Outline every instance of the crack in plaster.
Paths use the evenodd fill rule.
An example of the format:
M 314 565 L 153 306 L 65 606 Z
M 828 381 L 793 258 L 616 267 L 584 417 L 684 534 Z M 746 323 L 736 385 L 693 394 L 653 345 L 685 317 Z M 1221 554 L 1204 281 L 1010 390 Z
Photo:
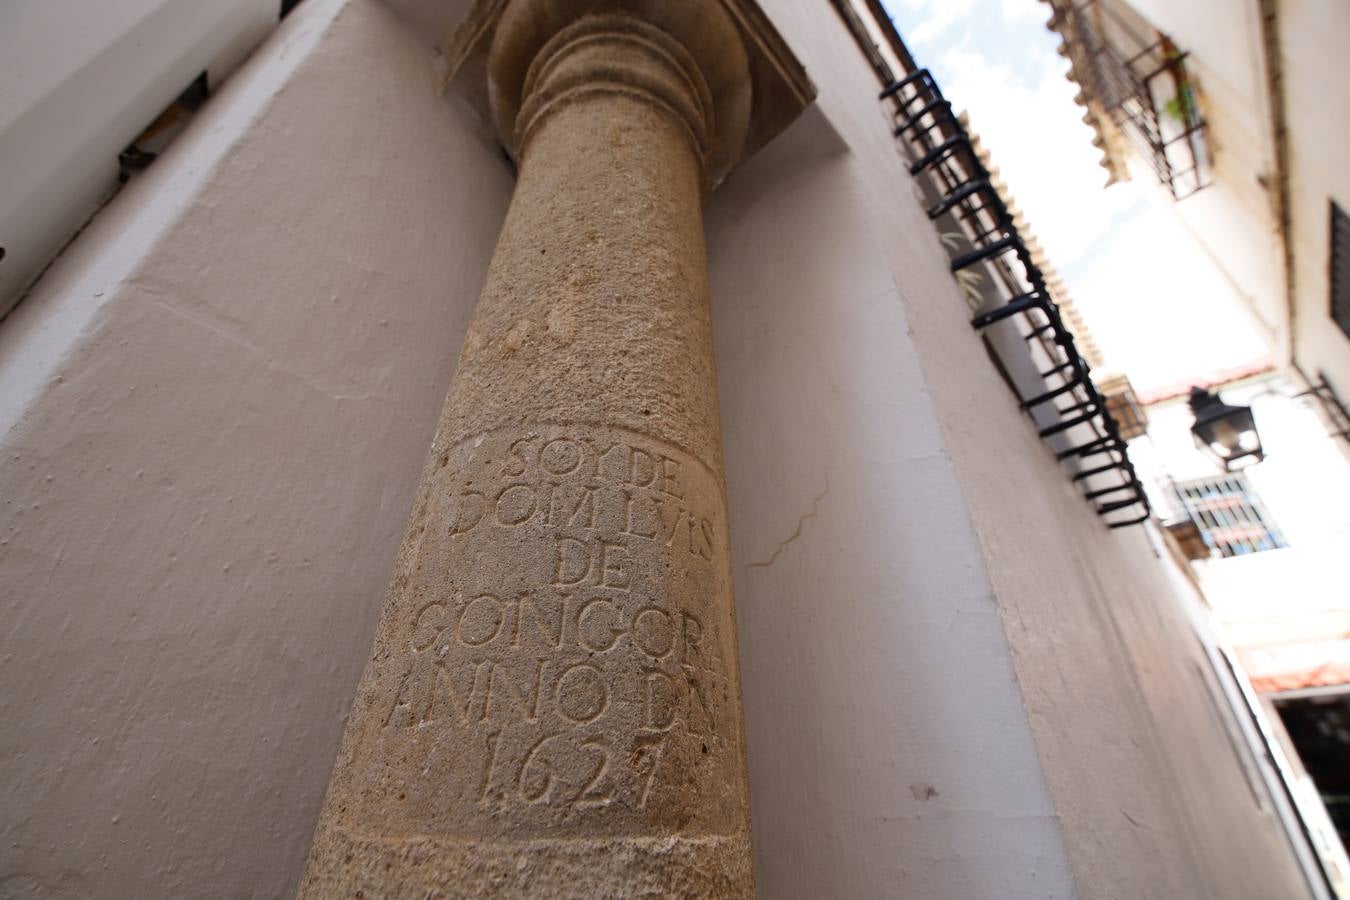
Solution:
M 158 298 L 153 294 L 158 293 L 146 285 L 129 281 L 128 286 L 137 288 L 151 295 L 150 299 L 155 305 L 168 312 L 200 327 L 216 335 L 237 346 L 242 347 L 255 354 L 266 358 L 267 354 L 259 346 L 248 340 L 199 316 L 190 313 Z
M 804 526 L 805 522 L 818 516 L 818 505 L 828 494 L 830 489 L 828 468 L 825 473 L 825 487 L 812 501 L 810 511 L 799 517 L 795 530 L 789 537 L 781 541 L 770 557 L 764 561 L 750 563 L 746 567 L 747 574 L 751 568 L 762 567 L 767 568 L 774 563 L 786 547 L 800 537 Z
M 1149 826 L 1144 824 L 1133 817 L 1123 809 L 1120 809 L 1121 814 L 1130 822 L 1130 824 L 1137 828 L 1145 830 L 1152 830 Z
M 387 395 L 371 392 L 356 394 L 335 393 L 316 384 L 308 377 L 277 364 L 266 350 L 249 340 L 201 317 L 190 313 L 152 296 L 151 301 L 164 310 L 260 357 L 266 371 L 295 379 L 311 390 L 336 402 L 349 401 L 375 401 L 387 404 L 390 413 L 408 422 L 420 424 L 422 420 L 399 408 L 398 404 Z M 151 292 L 141 284 L 140 289 Z

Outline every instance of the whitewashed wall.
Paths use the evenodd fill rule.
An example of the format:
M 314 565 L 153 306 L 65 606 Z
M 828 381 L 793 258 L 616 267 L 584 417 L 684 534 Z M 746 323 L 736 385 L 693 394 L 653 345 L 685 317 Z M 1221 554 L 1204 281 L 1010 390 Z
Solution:
M 0 329 L 0 772 L 0 896 L 53 898 L 285 897 L 293 893 L 434 425 L 513 183 L 499 152 L 468 112 L 441 99 L 429 55 L 385 7 L 367 0 L 307 0 L 161 160 L 129 188 Z
M 116 184 L 119 154 L 203 71 L 214 89 L 277 23 L 278 0 L 91 0 L 55 3 L 45 0 L 6 0 L 0 7 L 0 248 L 0 315 L 9 310 L 22 291 L 96 210 Z
M 1253 310 L 1278 354 L 1286 354 L 1291 335 L 1298 364 L 1311 376 L 1322 370 L 1343 397 L 1350 393 L 1350 340 L 1330 319 L 1329 248 L 1329 199 L 1350 210 L 1350 173 L 1343 162 L 1350 129 L 1350 85 L 1344 77 L 1344 49 L 1350 38 L 1350 8 L 1337 0 L 1280 0 L 1275 6 L 1280 44 L 1279 60 L 1269 60 L 1264 48 L 1257 0 L 1208 0 L 1179 3 L 1162 0 L 1121 0 L 1136 9 L 1190 54 L 1185 65 L 1198 78 L 1215 164 L 1215 186 L 1176 205 L 1176 213 L 1228 275 L 1233 293 Z M 1278 197 L 1269 76 L 1274 62 L 1283 80 L 1289 158 L 1295 298 L 1291 310 L 1285 283 L 1283 253 L 1275 212 Z
M 1329 200 L 1333 199 L 1350 215 L 1350 166 L 1346 166 L 1346 152 L 1350 142 L 1350 80 L 1345 77 L 1345 52 L 1350 40 L 1350 5 L 1332 0 L 1284 0 L 1278 3 L 1290 142 L 1291 198 L 1292 225 L 1296 251 L 1294 328 L 1299 363 L 1311 378 L 1322 370 L 1344 401 L 1350 395 L 1350 338 L 1330 319 L 1330 281 Z
M 850 150 L 843 158 L 811 156 L 780 146 L 733 178 L 711 207 L 709 236 L 743 643 L 753 798 L 762 890 L 772 897 L 814 897 L 841 883 L 846 896 L 1260 898 L 1307 895 L 1289 848 L 1241 753 L 1186 607 L 1197 599 L 1142 530 L 1110 532 L 1098 521 L 1039 440 L 982 351 L 935 235 L 915 198 L 875 96 L 876 83 L 842 29 L 808 7 L 782 0 L 765 4 L 816 80 L 824 116 Z M 1024 749 L 1028 723 L 1037 754 Z
M 734 177 L 710 207 L 709 238 L 746 708 L 759 888 L 764 897 L 1066 898 L 1073 896 L 1069 869 L 990 583 L 908 328 L 904 303 L 862 199 L 864 170 L 852 155 L 789 156 L 781 145 Z M 949 300 L 943 263 L 935 255 L 921 267 Z M 819 119 L 807 121 L 786 141 L 807 143 L 805 131 L 830 128 Z M 895 201 L 913 205 L 905 182 L 890 183 Z

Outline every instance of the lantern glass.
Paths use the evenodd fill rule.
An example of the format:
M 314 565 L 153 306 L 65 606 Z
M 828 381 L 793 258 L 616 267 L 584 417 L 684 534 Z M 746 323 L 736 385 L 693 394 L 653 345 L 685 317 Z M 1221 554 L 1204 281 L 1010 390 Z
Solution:
M 1228 472 L 1263 460 L 1264 453 L 1251 408 L 1226 404 L 1218 396 L 1196 386 L 1191 392 L 1190 405 L 1196 419 L 1191 430 L 1197 447 Z

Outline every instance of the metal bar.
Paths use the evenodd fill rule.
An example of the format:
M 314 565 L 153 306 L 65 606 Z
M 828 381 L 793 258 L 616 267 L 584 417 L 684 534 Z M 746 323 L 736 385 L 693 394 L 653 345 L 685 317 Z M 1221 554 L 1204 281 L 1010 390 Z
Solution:
M 985 190 L 991 190 L 991 186 L 987 179 L 979 179 L 967 183 L 946 196 L 940 201 L 927 210 L 928 218 L 936 219 L 966 199 Z M 987 208 L 986 206 L 981 206 L 975 212 Z
M 978 315 L 972 321 L 972 326 L 978 330 L 1014 315 L 1025 312 L 1034 308 L 1040 308 L 1046 302 L 1044 297 L 1035 291 L 1011 299 L 1002 306 L 992 311 Z
M 1097 407 L 1100 403 L 1100 398 L 1090 396 L 1089 399 L 1065 408 L 1057 408 L 1056 412 L 1062 416 L 1082 411 L 1086 409 Z
M 1052 400 L 1082 386 L 1083 381 L 1076 378 L 1063 385 L 1032 398 L 1023 401 L 1021 405 L 1023 409 L 1030 409 L 1033 407 Z
M 1056 424 L 1041 429 L 1038 433 L 1041 438 L 1045 438 L 1068 431 L 1072 428 L 1091 421 L 1098 413 L 1090 413 L 1060 422 Z
M 921 68 L 906 77 L 892 83 L 884 88 L 880 94 L 878 99 L 883 100 L 891 98 L 905 87 L 917 81 L 928 79 L 930 75 L 929 70 L 925 68 Z
M 1145 505 L 1145 512 L 1140 516 L 1126 520 L 1108 523 L 1108 527 L 1112 529 L 1131 527 L 1147 522 L 1151 517 L 1151 512 Z M 1099 508 L 1098 514 L 1102 515 L 1106 514 Z M 1136 501 L 1136 505 L 1143 501 Z
M 1074 475 L 1071 480 L 1075 482 L 1114 471 L 1120 471 L 1124 463 L 1119 461 L 1107 465 L 1098 467 L 1080 472 Z
M 1061 451 L 1056 454 L 1056 459 L 1061 462 L 1075 456 L 1085 458 L 1115 449 L 1116 442 L 1109 438 L 1099 438 L 1088 443 Z
M 1060 375 L 1065 371 L 1070 370 L 1074 368 L 1074 361 L 1070 360 L 1051 369 L 1039 372 L 1038 375 L 1042 380 Z
M 969 149 L 970 145 L 969 139 L 964 134 L 960 134 L 955 137 L 951 138 L 939 145 L 927 154 L 911 165 L 910 169 L 911 175 L 916 175 L 954 151 L 962 147 Z
M 1133 490 L 1137 485 L 1127 482 L 1118 486 L 1090 491 L 1084 494 L 1084 498 L 1090 500 L 1116 493 L 1125 490 Z
M 983 214 L 990 211 L 990 207 L 984 204 L 976 206 L 968 204 L 968 200 L 963 200 L 957 207 L 957 211 L 956 218 L 963 223 L 969 223 L 973 221 L 978 221 L 979 217 Z M 980 199 L 987 199 L 987 196 Z M 977 226 L 972 225 L 972 228 Z
M 945 109 L 949 114 L 951 109 L 950 102 L 940 98 L 922 107 L 917 111 L 911 114 L 906 110 L 908 117 L 905 122 L 896 127 L 893 132 L 893 136 L 900 137 L 917 123 L 924 116 L 938 109 Z M 935 123 L 928 128 L 934 127 Z
M 1107 514 L 1141 504 L 1142 500 L 1138 498 L 1130 500 L 1114 501 L 1097 505 L 1097 511 L 1099 515 Z
M 951 261 L 950 268 L 954 273 L 984 260 L 997 256 L 1020 244 L 1020 239 L 1014 235 L 1010 235 L 983 247 L 978 248 L 955 258 Z
M 878 67 L 884 86 L 879 97 L 895 104 L 894 136 L 917 157 L 909 166 L 912 176 L 927 171 L 939 197 L 926 211 L 931 220 L 952 213 L 974 247 L 949 260 L 954 274 L 982 262 L 989 262 L 997 284 L 1003 284 L 1012 296 L 997 307 L 972 317 L 972 326 L 978 330 L 1018 315 L 1027 315 L 1030 328 L 1026 341 L 1040 340 L 1052 360 L 1064 359 L 1040 377 L 1063 379 L 1063 383 L 1021 403 L 1024 411 L 1066 395 L 1077 398 L 1065 410 L 1055 410 L 1064 419 L 1038 430 L 1043 439 L 1085 425 L 1097 432 L 1097 437 L 1055 454 L 1057 460 L 1108 455 L 1109 462 L 1072 475 L 1074 483 L 1113 472 L 1121 474 L 1122 485 L 1088 491 L 1088 499 L 1131 491 L 1133 498 L 1094 506 L 1100 516 L 1127 508 L 1142 509 L 1143 515 L 1106 523 L 1113 528 L 1146 521 L 1151 513 L 1118 428 L 1090 379 L 1090 368 L 1081 357 L 1040 271 L 1014 223 L 1001 194 L 993 187 L 988 170 L 975 153 L 973 143 L 928 70 L 915 68 L 904 78 L 892 81 L 887 67 Z M 1093 35 L 1088 43 L 1096 77 L 1119 114 L 1131 141 L 1142 144 L 1141 151 L 1159 170 L 1157 127 L 1145 114 L 1134 74 Z M 866 45 L 868 34 L 854 27 L 854 37 Z M 1036 309 L 1044 314 L 1043 324 L 1030 314 Z M 1017 262 L 1002 257 L 1012 250 Z

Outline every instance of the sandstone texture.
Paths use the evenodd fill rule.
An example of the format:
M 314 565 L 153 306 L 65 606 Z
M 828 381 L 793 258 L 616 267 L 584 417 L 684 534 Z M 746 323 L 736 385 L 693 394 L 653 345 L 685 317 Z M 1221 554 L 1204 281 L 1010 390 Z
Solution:
M 754 125 L 752 66 L 737 19 L 720 3 L 537 3 L 485 4 L 491 115 L 519 165 L 518 184 L 455 375 L 326 801 L 300 893 L 304 897 L 551 896 L 752 896 L 746 765 L 701 205 L 703 195 L 742 154 Z

